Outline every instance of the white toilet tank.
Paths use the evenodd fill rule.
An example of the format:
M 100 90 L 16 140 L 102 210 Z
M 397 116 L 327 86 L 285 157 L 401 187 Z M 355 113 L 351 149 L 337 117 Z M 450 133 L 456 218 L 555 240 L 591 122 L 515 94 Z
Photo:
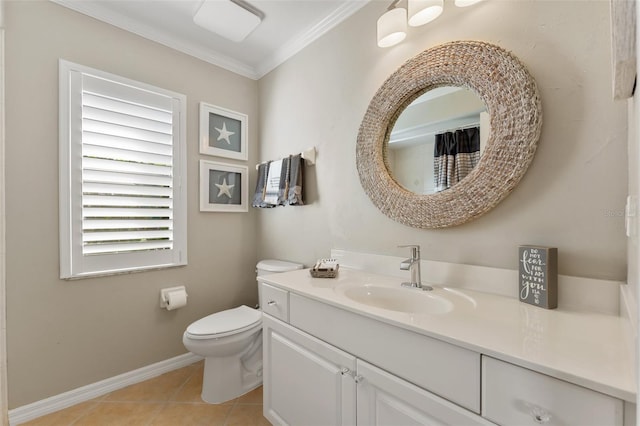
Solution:
M 302 269 L 304 265 L 288 261 L 269 259 L 259 261 L 256 267 L 257 276 L 270 275 L 268 274 L 278 273 Z
M 256 272 L 258 277 L 271 274 L 285 272 L 302 269 L 304 265 L 288 261 L 269 259 L 259 261 L 256 267 Z M 259 291 L 259 306 L 262 306 L 262 300 L 261 291 Z

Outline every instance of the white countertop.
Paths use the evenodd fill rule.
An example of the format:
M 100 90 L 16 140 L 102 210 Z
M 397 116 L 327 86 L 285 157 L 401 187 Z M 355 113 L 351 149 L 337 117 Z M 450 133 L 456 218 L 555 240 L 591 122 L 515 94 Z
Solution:
M 312 278 L 308 269 L 258 277 L 261 281 L 316 300 L 466 348 L 631 402 L 636 402 L 635 364 L 633 359 L 634 347 L 629 320 L 618 316 L 556 309 L 548 310 L 522 303 L 513 298 L 451 287 L 434 286 L 433 295 L 442 295 L 455 303 L 452 311 L 442 314 L 412 314 L 377 308 L 355 302 L 345 296 L 340 289 L 350 285 L 400 286 L 401 278 L 370 273 L 341 267 L 337 279 Z M 418 290 L 404 289 L 409 292 Z

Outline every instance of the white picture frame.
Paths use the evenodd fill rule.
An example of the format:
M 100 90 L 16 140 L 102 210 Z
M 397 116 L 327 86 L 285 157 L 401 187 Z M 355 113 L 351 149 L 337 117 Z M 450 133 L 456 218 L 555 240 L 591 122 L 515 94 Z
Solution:
M 248 159 L 247 145 L 248 133 L 248 115 L 237 112 L 221 107 L 209 104 L 204 102 L 200 102 L 199 149 L 200 154 L 209 155 L 244 161 Z
M 200 160 L 200 212 L 248 212 L 248 181 L 249 175 L 247 166 L 236 165 L 232 164 L 204 160 Z

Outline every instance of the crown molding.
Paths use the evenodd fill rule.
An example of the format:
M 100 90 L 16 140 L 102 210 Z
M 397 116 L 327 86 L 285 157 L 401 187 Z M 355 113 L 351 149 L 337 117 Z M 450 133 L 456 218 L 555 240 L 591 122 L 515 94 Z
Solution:
M 157 30 L 149 26 L 133 20 L 121 14 L 115 13 L 102 7 L 97 2 L 86 2 L 70 0 L 49 0 L 55 3 L 91 17 L 171 48 L 245 77 L 255 80 L 259 78 L 254 68 L 242 62 L 218 53 L 213 53 L 209 51 L 195 47 L 177 38 L 168 36 Z
M 197 47 L 178 38 L 169 36 L 149 26 L 133 20 L 124 15 L 107 10 L 98 3 L 73 0 L 50 0 L 54 3 L 91 17 L 166 46 L 237 74 L 254 80 L 258 80 L 343 21 L 367 4 L 370 0 L 351 0 L 347 1 L 325 18 L 309 29 L 282 46 L 255 67 L 222 54 Z
M 274 69 L 296 54 L 304 48 L 325 34 L 359 10 L 372 0 L 349 0 L 336 9 L 329 15 L 308 30 L 302 33 L 282 46 L 260 63 L 256 69 L 259 79 Z

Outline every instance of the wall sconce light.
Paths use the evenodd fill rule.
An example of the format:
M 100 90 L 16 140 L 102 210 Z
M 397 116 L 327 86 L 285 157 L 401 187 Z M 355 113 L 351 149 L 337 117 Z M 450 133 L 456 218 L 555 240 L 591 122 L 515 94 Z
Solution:
M 379 47 L 390 47 L 399 43 L 405 39 L 407 34 L 407 25 L 414 27 L 420 26 L 428 23 L 436 19 L 442 14 L 444 7 L 444 0 L 406 0 L 407 4 L 407 9 L 398 6 L 400 2 L 405 0 L 394 0 L 383 15 L 377 20 L 377 43 Z M 459 7 L 467 7 L 484 0 L 454 0 L 455 5 Z
M 454 2 L 457 7 L 466 7 L 480 2 L 484 0 L 455 0 Z
M 377 39 L 379 47 L 389 47 L 399 43 L 406 38 L 407 22 L 407 12 L 405 8 L 397 7 L 400 0 L 395 0 L 389 7 L 387 11 L 377 20 Z
M 424 25 L 436 19 L 443 12 L 444 0 L 408 0 L 408 24 L 413 27 Z

